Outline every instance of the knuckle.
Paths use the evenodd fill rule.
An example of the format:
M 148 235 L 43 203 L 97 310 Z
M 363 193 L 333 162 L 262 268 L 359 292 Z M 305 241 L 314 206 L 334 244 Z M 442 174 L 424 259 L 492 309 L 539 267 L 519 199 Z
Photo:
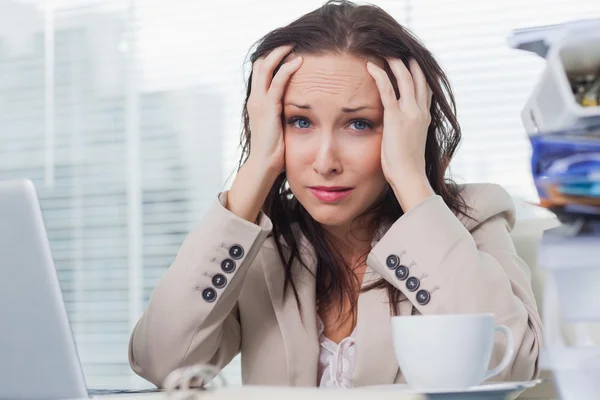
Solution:
M 421 122 L 422 121 L 422 117 L 420 112 L 418 111 L 420 110 L 415 110 L 415 107 L 407 107 L 406 111 L 404 116 L 406 121 L 412 124 L 416 124 Z
M 280 112 L 280 110 L 282 107 L 281 103 L 281 99 L 278 95 L 274 93 L 270 93 L 267 97 L 265 102 L 265 106 L 270 110 L 271 110 L 276 113 L 276 114 Z
M 426 121 L 426 117 L 420 112 L 416 112 L 413 118 L 415 123 L 420 124 L 424 123 Z
M 396 96 L 394 89 L 391 85 L 387 85 L 385 91 L 385 95 L 395 98 Z
M 267 97 L 271 99 L 274 95 L 274 93 L 278 93 L 282 86 L 281 82 L 278 80 L 274 80 L 272 83 L 268 93 L 267 92 Z

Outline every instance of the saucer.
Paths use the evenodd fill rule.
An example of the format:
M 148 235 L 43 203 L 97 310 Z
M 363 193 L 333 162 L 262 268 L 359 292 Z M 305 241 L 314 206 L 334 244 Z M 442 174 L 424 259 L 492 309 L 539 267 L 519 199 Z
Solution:
M 417 394 L 426 395 L 428 399 L 452 400 L 453 399 L 467 399 L 471 400 L 482 399 L 505 399 L 507 395 L 533 387 L 542 382 L 539 378 L 538 380 L 515 382 L 492 382 L 463 389 L 432 389 L 423 391 L 413 388 L 406 384 L 378 385 L 364 387 L 370 389 L 400 392 L 404 394 Z

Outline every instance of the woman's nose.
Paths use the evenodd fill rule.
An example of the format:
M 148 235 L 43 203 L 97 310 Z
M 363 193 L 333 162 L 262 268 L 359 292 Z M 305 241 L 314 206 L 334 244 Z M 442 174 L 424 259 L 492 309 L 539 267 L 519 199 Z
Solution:
M 315 152 L 313 164 L 313 169 L 319 174 L 323 176 L 342 172 L 342 165 L 340 161 L 339 147 L 332 134 L 324 134 L 319 136 L 319 138 Z

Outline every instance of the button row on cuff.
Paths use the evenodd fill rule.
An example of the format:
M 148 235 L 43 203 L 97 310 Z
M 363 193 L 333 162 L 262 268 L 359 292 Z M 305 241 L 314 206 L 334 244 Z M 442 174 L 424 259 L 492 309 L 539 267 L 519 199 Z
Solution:
M 395 270 L 395 274 L 397 278 L 401 281 L 406 281 L 406 287 L 408 291 L 413 292 L 420 288 L 420 280 L 415 277 L 409 277 L 409 270 L 407 266 L 400 264 L 400 259 L 398 255 L 392 254 L 387 257 L 386 262 L 386 266 L 391 270 Z M 423 289 L 417 292 L 416 298 L 417 302 L 421 305 L 426 305 L 430 300 L 431 295 L 427 290 Z
M 231 258 L 224 259 L 221 263 L 221 267 L 222 271 L 228 274 L 233 273 L 236 268 L 236 262 L 233 260 L 238 260 L 242 258 L 245 252 L 242 246 L 235 244 L 229 248 L 229 255 Z M 212 278 L 212 283 L 215 288 L 220 289 L 224 288 L 227 283 L 227 278 L 223 274 L 217 273 Z M 210 303 L 215 301 L 217 296 L 216 290 L 212 288 L 207 288 L 202 291 L 202 297 L 205 301 Z

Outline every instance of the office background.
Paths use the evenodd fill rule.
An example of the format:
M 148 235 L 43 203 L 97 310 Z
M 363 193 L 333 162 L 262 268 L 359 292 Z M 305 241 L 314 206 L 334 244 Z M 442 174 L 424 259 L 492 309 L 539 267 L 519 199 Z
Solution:
M 244 79 L 250 68 L 243 61 L 253 42 L 269 30 L 319 6 L 323 0 L 169 0 L 0 0 L 0 179 L 31 178 L 38 188 L 51 246 L 86 378 L 90 387 L 143 387 L 148 385 L 130 371 L 127 360 L 127 344 L 130 332 L 159 278 L 169 266 L 185 236 L 227 183 L 237 161 Z M 458 181 L 487 181 L 502 184 L 517 198 L 536 199 L 528 164 L 530 149 L 518 115 L 545 64 L 535 55 L 509 49 L 505 40 L 511 29 L 600 16 L 600 1 L 591 0 L 373 0 L 418 35 L 433 52 L 447 72 L 455 90 L 464 140 L 451 170 Z M 238 358 L 225 371 L 232 383 L 240 382 Z

